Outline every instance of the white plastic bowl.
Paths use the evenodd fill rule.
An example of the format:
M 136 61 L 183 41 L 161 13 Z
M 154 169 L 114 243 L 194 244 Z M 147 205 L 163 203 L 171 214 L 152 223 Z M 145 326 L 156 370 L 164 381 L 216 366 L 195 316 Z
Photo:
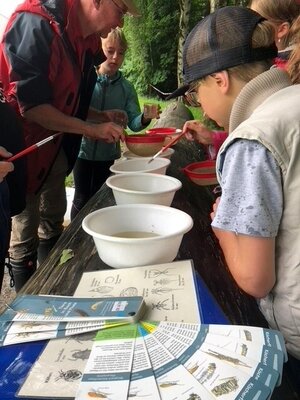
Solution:
M 170 206 L 173 200 L 176 191 L 182 187 L 181 181 L 175 178 L 166 175 L 149 173 L 137 173 L 135 174 L 119 174 L 111 176 L 106 180 L 106 185 L 112 189 L 116 204 L 158 204 L 168 206 Z
M 166 158 L 170 159 L 173 154 L 175 150 L 172 148 L 167 148 L 162 154 L 161 152 L 160 158 Z M 127 150 L 123 152 L 123 157 L 127 159 L 133 159 L 140 158 L 143 156 L 139 156 L 135 154 L 128 150 Z
M 99 256 L 107 265 L 116 268 L 122 268 L 148 265 L 171 262 L 176 258 L 183 236 L 187 232 L 193 227 L 193 219 L 186 213 L 175 208 L 165 206 L 150 204 L 129 204 L 127 205 L 119 205 L 103 208 L 92 212 L 83 219 L 82 226 L 85 231 L 93 237 Z
M 121 160 L 115 163 L 110 167 L 110 171 L 117 174 L 128 173 L 150 173 L 165 174 L 167 168 L 171 162 L 169 159 L 157 157 L 149 163 L 150 157 L 142 157 L 134 159 L 126 160 Z

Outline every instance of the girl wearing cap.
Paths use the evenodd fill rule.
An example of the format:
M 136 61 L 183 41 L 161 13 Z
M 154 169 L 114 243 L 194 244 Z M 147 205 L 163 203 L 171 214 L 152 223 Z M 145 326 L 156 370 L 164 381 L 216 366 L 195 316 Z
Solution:
M 281 331 L 285 339 L 291 365 L 295 374 L 295 383 L 300 393 L 298 378 L 300 371 L 300 246 L 300 215 L 299 211 L 300 197 L 300 107 L 300 91 L 298 85 L 293 85 L 287 72 L 278 68 L 271 68 L 276 51 L 272 24 L 251 9 L 239 7 L 224 7 L 204 18 L 191 32 L 186 39 L 183 55 L 183 63 L 186 81 L 196 92 L 198 100 L 207 116 L 216 121 L 218 125 L 227 130 L 229 134 L 219 151 L 216 164 L 218 179 L 222 189 L 222 195 L 214 205 L 212 215 L 212 228 L 219 241 L 231 274 L 241 289 L 256 298 L 263 314 L 271 327 Z
M 249 6 L 251 9 L 257 12 L 265 18 L 270 21 L 275 31 L 275 42 L 278 49 L 278 54 L 274 61 L 276 66 L 280 68 L 286 68 L 288 59 L 297 42 L 296 31 L 293 26 L 297 18 L 300 14 L 300 3 L 295 0 L 251 0 Z M 188 139 L 192 140 L 194 139 L 208 147 L 208 153 L 213 159 L 219 150 L 220 146 L 227 136 L 226 132 L 220 131 L 212 131 L 199 121 L 189 121 L 185 127 Z M 297 46 L 294 51 L 297 52 Z

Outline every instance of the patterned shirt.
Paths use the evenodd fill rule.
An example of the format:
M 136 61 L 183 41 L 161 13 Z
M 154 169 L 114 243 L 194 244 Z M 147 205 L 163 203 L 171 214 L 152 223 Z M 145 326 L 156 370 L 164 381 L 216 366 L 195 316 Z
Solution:
M 244 140 L 236 140 L 228 149 L 225 156 L 221 174 L 221 180 L 222 194 L 216 215 L 212 223 L 213 227 L 241 234 L 257 237 L 264 237 L 268 238 L 276 236 L 282 215 L 283 203 L 281 171 L 276 161 L 270 152 L 260 143 L 256 141 Z

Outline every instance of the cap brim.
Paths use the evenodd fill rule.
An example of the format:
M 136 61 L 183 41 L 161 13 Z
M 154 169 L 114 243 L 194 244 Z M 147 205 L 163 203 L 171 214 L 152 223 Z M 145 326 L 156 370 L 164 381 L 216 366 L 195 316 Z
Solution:
M 122 0 L 122 1 L 127 8 L 127 13 L 134 17 L 140 17 L 141 15 L 140 11 L 138 9 L 132 0 Z
M 185 93 L 189 90 L 190 86 L 191 85 L 187 84 L 176 89 L 176 90 L 166 97 L 166 100 L 170 100 L 181 96 L 185 95 Z

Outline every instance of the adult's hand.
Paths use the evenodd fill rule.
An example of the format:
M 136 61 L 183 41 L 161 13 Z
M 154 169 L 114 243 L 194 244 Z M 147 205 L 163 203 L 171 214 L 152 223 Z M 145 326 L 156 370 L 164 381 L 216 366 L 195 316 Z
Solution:
M 119 125 L 113 122 L 108 122 L 99 124 L 90 123 L 86 133 L 85 132 L 85 136 L 95 140 L 102 140 L 108 143 L 115 143 L 119 141 L 119 140 L 124 141 L 125 137 L 124 136 L 124 128 Z
M 124 140 L 123 128 L 112 122 L 99 123 L 98 120 L 93 122 L 91 121 L 84 121 L 78 118 L 67 115 L 61 112 L 51 105 L 46 104 L 33 107 L 24 114 L 24 117 L 37 123 L 47 129 L 58 132 L 64 132 L 68 133 L 81 134 L 87 137 L 97 140 L 103 140 L 109 143 L 117 142 L 119 140 Z

